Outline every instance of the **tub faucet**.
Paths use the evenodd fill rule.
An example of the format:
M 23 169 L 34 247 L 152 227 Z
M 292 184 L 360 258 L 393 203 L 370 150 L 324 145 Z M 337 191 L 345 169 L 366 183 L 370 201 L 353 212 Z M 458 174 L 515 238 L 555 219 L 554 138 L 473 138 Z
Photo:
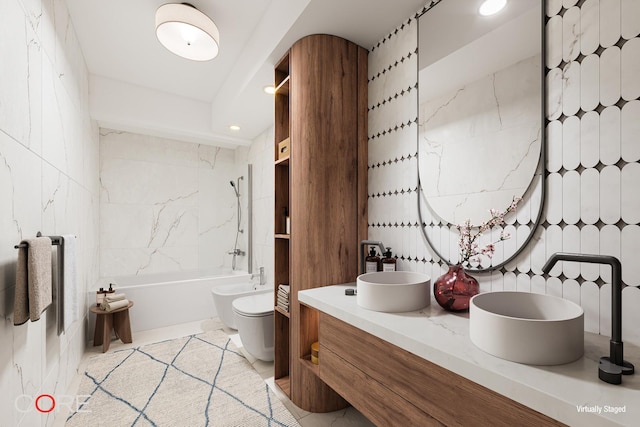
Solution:
M 360 241 L 360 274 L 363 274 L 365 271 L 365 256 L 364 247 L 370 245 L 378 246 L 383 254 L 387 251 L 384 245 L 381 241 L 365 240 Z
M 600 357 L 599 370 L 599 378 L 607 383 L 616 384 L 621 384 L 621 375 L 629 375 L 634 373 L 634 366 L 623 359 L 622 324 L 622 287 L 621 264 L 619 260 L 613 256 L 570 253 L 559 252 L 552 255 L 545 264 L 541 270 L 546 274 L 548 274 L 557 261 L 569 261 L 611 265 L 612 271 L 612 329 L 610 343 L 610 356 Z

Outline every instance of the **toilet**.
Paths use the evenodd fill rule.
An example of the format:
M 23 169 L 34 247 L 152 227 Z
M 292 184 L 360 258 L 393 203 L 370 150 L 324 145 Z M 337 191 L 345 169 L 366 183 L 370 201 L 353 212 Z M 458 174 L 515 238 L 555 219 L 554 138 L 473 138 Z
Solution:
M 274 361 L 274 314 L 273 293 L 263 293 L 259 294 L 243 297 L 234 300 L 232 304 L 235 320 L 240 339 L 246 351 L 257 359 L 265 361 Z

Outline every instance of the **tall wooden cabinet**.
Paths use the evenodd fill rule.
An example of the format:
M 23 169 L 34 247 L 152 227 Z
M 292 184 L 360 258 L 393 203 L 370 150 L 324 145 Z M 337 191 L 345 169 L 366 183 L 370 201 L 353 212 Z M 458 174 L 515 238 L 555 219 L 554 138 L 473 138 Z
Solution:
M 298 303 L 297 291 L 306 289 L 355 281 L 358 273 L 359 242 L 366 238 L 367 228 L 367 50 L 351 42 L 332 35 L 314 35 L 303 38 L 294 44 L 275 68 L 276 93 L 275 98 L 275 237 L 274 247 L 276 296 L 278 284 L 290 284 L 290 299 L 289 312 L 275 308 L 275 349 L 274 372 L 276 382 L 298 407 L 313 412 L 327 412 L 347 406 L 347 402 L 319 379 L 317 366 L 310 362 L 310 345 L 318 339 L 318 312 Z M 280 143 L 288 139 L 290 155 L 280 156 Z M 290 233 L 285 229 L 285 209 L 290 217 Z

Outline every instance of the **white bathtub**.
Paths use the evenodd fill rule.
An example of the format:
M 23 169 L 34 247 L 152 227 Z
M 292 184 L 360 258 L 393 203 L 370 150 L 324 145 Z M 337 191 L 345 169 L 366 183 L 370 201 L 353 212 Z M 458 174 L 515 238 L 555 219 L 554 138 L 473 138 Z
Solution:
M 110 283 L 114 283 L 116 292 L 125 294 L 127 299 L 134 301 L 134 305 L 130 311 L 131 329 L 135 332 L 206 319 L 218 316 L 211 297 L 211 289 L 228 284 L 251 283 L 251 275 L 245 272 L 216 272 L 212 273 L 190 272 L 178 273 L 158 274 L 139 276 L 126 276 L 102 278 L 99 286 L 108 288 Z M 95 304 L 95 290 L 88 295 L 89 303 Z

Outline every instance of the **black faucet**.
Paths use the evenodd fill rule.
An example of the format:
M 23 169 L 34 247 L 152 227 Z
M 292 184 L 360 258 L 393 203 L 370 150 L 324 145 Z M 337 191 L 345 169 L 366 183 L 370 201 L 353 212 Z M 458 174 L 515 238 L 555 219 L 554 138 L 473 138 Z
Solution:
M 557 261 L 570 261 L 600 264 L 609 264 L 612 269 L 612 329 L 610 343 L 610 357 L 600 357 L 599 370 L 599 378 L 604 381 L 611 384 L 621 384 L 621 376 L 634 374 L 634 365 L 624 360 L 623 359 L 622 322 L 622 287 L 621 264 L 619 260 L 612 256 L 557 252 L 553 254 L 548 260 L 542 268 L 543 273 L 548 274 Z

